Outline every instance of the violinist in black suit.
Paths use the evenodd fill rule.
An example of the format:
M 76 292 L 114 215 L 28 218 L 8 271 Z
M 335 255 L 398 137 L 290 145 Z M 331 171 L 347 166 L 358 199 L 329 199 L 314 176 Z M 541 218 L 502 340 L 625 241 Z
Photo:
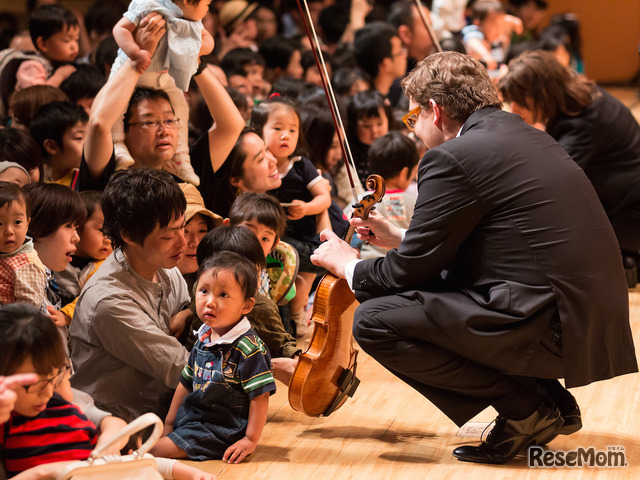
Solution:
M 354 335 L 361 347 L 397 376 L 424 395 L 459 426 L 487 407 L 492 405 L 499 414 L 493 430 L 481 445 L 457 447 L 452 454 L 461 460 L 488 463 L 505 463 L 531 444 L 545 444 L 560 434 L 571 434 L 583 426 L 577 401 L 557 379 L 564 378 L 565 387 L 576 387 L 638 370 L 628 317 L 628 295 L 616 237 L 591 184 L 583 172 L 550 136 L 524 123 L 519 116 L 501 111 L 501 103 L 484 67 L 469 56 L 447 51 L 424 58 L 402 83 L 411 104 L 404 121 L 429 148 L 419 164 L 418 197 L 410 227 L 404 232 L 374 213 L 367 221 L 352 219 L 362 239 L 391 249 L 383 259 L 359 260 L 358 253 L 330 232 L 323 232 L 324 242 L 311 259 L 348 281 L 361 304 L 354 317 Z

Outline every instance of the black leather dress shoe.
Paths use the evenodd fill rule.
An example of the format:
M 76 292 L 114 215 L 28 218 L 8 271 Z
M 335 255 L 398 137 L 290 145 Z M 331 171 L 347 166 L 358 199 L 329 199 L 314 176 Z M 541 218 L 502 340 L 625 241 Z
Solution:
M 538 438 L 557 434 L 563 424 L 563 420 L 559 410 L 555 405 L 549 406 L 543 403 L 538 408 L 533 414 L 523 420 L 510 420 L 498 415 L 494 426 L 484 442 L 477 446 L 462 446 L 455 449 L 452 454 L 460 460 L 479 463 L 500 464 L 507 462 L 528 446 L 535 442 Z
M 564 422 L 562 426 L 556 432 L 550 432 L 546 435 L 540 436 L 536 439 L 535 444 L 540 445 L 544 445 L 549 443 L 559 435 L 570 435 L 576 432 L 582 428 L 581 412 L 577 403 L 574 398 L 574 403 L 560 406 L 559 409 Z

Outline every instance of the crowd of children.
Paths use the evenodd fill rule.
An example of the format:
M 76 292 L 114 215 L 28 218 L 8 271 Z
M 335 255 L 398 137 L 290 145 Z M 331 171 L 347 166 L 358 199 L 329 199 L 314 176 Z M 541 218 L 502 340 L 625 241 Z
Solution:
M 255 450 L 264 426 L 269 398 L 279 381 L 288 384 L 309 331 L 310 297 L 323 270 L 309 261 L 324 229 L 345 233 L 354 191 L 362 191 L 369 173 L 379 173 L 387 183 L 387 195 L 377 210 L 402 228 L 408 227 L 416 200 L 415 181 L 423 144 L 399 125 L 408 105 L 398 98 L 399 80 L 417 60 L 416 38 L 401 15 L 415 7 L 409 0 L 397 0 L 388 12 L 383 5 L 349 10 L 338 4 L 321 5 L 322 40 L 345 121 L 357 188 L 351 188 L 338 134 L 322 90 L 322 83 L 296 10 L 239 0 L 134 0 L 129 4 L 95 1 L 83 18 L 57 2 L 41 2 L 28 18 L 28 36 L 16 29 L 0 47 L 0 296 L 0 367 L 0 456 L 9 475 L 56 460 L 84 459 L 100 440 L 102 417 L 88 419 L 68 384 L 89 392 L 98 406 L 127 420 L 148 409 L 164 415 L 165 432 L 152 451 L 156 456 L 202 460 L 218 458 L 237 463 Z M 496 1 L 478 0 L 447 14 L 461 27 L 443 34 L 494 70 L 504 63 L 512 40 L 529 28 Z M 69 428 L 80 446 L 69 456 L 64 442 L 51 437 L 42 446 L 57 453 L 49 458 L 27 450 L 22 458 L 15 455 L 16 427 L 63 410 L 69 413 Z M 166 478 L 212 478 L 184 464 L 165 464 Z M 119 378 L 132 392 L 126 399 L 104 389 L 108 379 Z M 362 258 L 384 255 L 384 250 L 363 245 Z M 562 45 L 575 60 L 580 54 L 567 35 Z M 108 331 L 129 336 L 125 348 Z M 31 446 L 40 446 L 37 432 L 29 431 Z M 94 380 L 102 365 L 110 374 Z

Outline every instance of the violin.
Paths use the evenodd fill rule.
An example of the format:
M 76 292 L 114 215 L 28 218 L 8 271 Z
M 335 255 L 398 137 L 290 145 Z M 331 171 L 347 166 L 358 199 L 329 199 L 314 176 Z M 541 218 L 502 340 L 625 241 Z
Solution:
M 289 403 L 293 408 L 310 416 L 327 416 L 344 404 L 347 398 L 352 397 L 360 382 L 356 376 L 357 356 L 358 350 L 354 349 L 352 333 L 353 316 L 358 303 L 346 280 L 328 273 L 322 278 L 316 291 L 312 314 L 313 331 L 308 349 L 300 356 L 289 386 Z M 353 205 L 353 216 L 367 220 L 370 212 L 385 194 L 385 183 L 380 175 L 370 175 L 367 180 L 367 188 L 373 191 L 364 196 L 360 201 Z M 350 244 L 355 229 L 350 225 L 344 240 Z

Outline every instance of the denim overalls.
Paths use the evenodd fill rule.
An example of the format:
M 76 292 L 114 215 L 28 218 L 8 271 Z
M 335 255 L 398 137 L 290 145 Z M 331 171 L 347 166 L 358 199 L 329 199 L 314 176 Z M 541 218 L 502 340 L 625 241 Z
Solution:
M 221 458 L 228 447 L 244 437 L 248 421 L 250 400 L 248 396 L 231 387 L 225 380 L 222 371 L 223 358 L 243 336 L 231 345 L 216 345 L 211 348 L 202 348 L 199 341 L 194 348 L 195 355 L 193 385 L 195 389 L 186 396 L 175 418 L 173 432 L 169 433 L 169 438 L 189 455 L 190 459 L 198 461 Z

